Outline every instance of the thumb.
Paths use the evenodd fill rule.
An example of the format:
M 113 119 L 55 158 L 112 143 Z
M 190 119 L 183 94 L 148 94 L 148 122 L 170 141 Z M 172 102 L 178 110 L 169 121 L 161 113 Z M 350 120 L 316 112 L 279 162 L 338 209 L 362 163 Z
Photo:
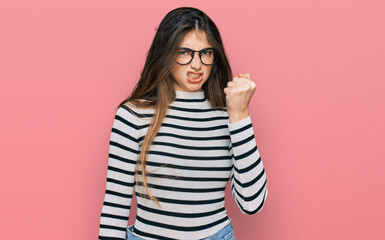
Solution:
M 248 73 L 244 74 L 239 74 L 238 77 L 246 78 L 246 79 L 250 80 L 250 74 Z

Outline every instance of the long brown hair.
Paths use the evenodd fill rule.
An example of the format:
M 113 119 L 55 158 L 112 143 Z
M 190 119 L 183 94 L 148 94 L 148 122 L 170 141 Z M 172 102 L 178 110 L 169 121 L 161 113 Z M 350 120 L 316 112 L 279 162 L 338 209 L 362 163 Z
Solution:
M 146 176 L 150 173 L 146 170 L 146 162 L 151 144 L 158 132 L 164 118 L 167 114 L 169 104 L 173 102 L 176 96 L 174 88 L 175 81 L 171 73 L 171 69 L 174 58 L 174 53 L 182 40 L 186 33 L 196 30 L 201 30 L 205 32 L 209 43 L 217 50 L 218 59 L 211 69 L 211 73 L 209 78 L 202 87 L 206 98 L 211 104 L 213 108 L 225 108 L 226 102 L 223 90 L 232 78 L 232 73 L 225 52 L 218 28 L 214 23 L 205 13 L 198 9 L 187 7 L 183 7 L 172 10 L 168 13 L 161 22 L 159 26 L 147 55 L 146 61 L 140 78 L 133 91 L 129 97 L 119 104 L 118 108 L 124 105 L 128 102 L 139 108 L 150 108 L 154 109 L 154 113 L 142 146 L 136 166 L 135 179 L 137 186 L 144 186 L 148 198 L 160 207 L 159 201 L 149 192 Z M 139 182 L 139 171 L 142 176 L 141 182 Z

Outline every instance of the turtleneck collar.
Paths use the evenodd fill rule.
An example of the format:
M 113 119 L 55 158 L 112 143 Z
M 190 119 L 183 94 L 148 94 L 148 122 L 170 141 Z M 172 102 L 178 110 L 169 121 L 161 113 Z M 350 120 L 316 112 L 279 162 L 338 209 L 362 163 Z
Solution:
M 204 91 L 202 90 L 203 91 L 191 92 L 179 91 L 175 91 L 176 93 L 176 99 L 190 99 L 201 100 L 205 98 Z

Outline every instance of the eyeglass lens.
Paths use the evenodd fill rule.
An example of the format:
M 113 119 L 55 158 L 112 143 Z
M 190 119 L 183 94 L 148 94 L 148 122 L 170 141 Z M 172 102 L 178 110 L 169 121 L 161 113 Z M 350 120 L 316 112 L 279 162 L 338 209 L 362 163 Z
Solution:
M 191 62 L 195 54 L 195 52 L 197 52 L 200 57 L 202 63 L 206 65 L 210 65 L 214 63 L 215 57 L 214 50 L 213 48 L 209 48 L 203 49 L 198 52 L 198 51 L 194 51 L 190 49 L 186 48 L 181 48 L 177 50 L 175 58 L 176 62 L 182 65 L 183 65 L 187 64 Z

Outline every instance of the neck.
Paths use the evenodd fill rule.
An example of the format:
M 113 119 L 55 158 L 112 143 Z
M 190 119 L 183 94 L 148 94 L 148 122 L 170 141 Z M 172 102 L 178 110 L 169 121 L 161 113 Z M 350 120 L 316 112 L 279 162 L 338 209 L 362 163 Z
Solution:
M 179 91 L 175 91 L 176 93 L 176 98 L 179 99 L 203 99 L 205 97 L 203 89 L 202 91 L 191 92 Z

